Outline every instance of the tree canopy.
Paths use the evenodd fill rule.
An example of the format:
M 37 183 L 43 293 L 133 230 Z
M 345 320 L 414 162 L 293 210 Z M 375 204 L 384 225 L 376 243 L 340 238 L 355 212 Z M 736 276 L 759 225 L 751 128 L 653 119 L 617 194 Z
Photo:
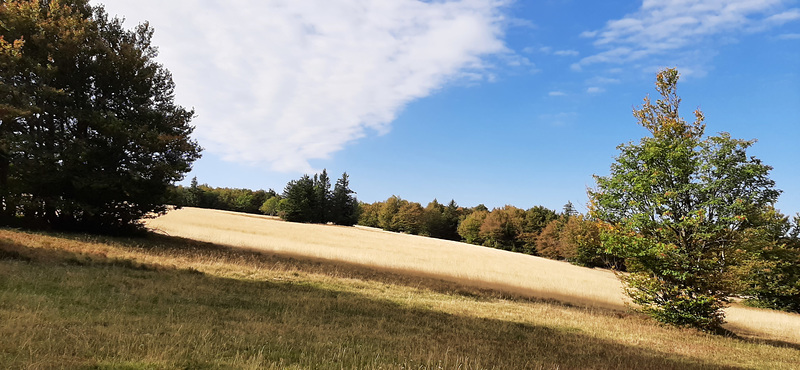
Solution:
M 92 6 L 85 0 L 9 0 L 0 2 L 0 157 L 0 223 L 108 232 L 131 228 L 143 215 L 164 210 L 164 195 L 171 184 L 181 179 L 200 154 L 200 147 L 189 137 L 193 130 L 190 123 L 194 113 L 174 103 L 174 86 L 170 73 L 154 60 L 158 51 L 151 43 L 153 31 L 146 22 L 132 30 L 123 29 L 121 19 L 110 19 L 101 6 Z
M 358 221 L 358 202 L 349 186 L 349 176 L 345 172 L 336 183 L 332 192 L 330 188 L 331 184 L 326 169 L 321 174 L 317 174 L 312 177 L 305 175 L 299 179 L 291 181 L 286 185 L 281 202 L 278 207 L 278 215 L 288 221 L 314 223 L 325 223 L 329 222 L 341 225 L 351 226 Z
M 652 134 L 638 142 L 618 146 L 620 153 L 607 176 L 596 176 L 597 187 L 590 191 L 592 216 L 606 223 L 603 239 L 604 246 L 615 254 L 625 258 L 627 267 L 631 274 L 624 277 L 629 295 L 646 312 L 664 322 L 716 330 L 724 320 L 723 308 L 733 290 L 731 282 L 733 268 L 743 256 L 748 229 L 763 227 L 752 222 L 774 204 L 779 194 L 769 176 L 771 168 L 756 158 L 747 156 L 746 151 L 755 141 L 734 139 L 727 133 L 705 137 L 704 115 L 699 109 L 695 111 L 695 121 L 689 124 L 680 117 L 678 110 L 681 101 L 675 92 L 679 76 L 676 69 L 666 69 L 657 74 L 656 88 L 661 98 L 653 103 L 646 97 L 642 107 L 633 111 L 638 123 Z

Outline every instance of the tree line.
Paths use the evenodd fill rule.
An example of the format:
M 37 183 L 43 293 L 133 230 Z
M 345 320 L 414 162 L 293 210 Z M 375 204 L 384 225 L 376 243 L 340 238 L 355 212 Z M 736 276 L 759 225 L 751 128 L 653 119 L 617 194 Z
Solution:
M 624 270 L 623 260 L 606 252 L 602 246 L 599 226 L 597 222 L 577 212 L 571 202 L 566 203 L 561 213 L 539 205 L 525 210 L 510 205 L 490 210 L 482 204 L 471 208 L 460 207 L 453 199 L 445 206 L 434 199 L 425 207 L 418 203 L 393 196 L 384 201 L 369 204 L 361 203 L 359 225 L 380 228 L 386 230 L 451 240 L 571 262 L 580 266 L 613 268 Z
M 327 171 L 323 170 L 320 174 L 316 174 L 312 177 L 307 174 L 296 180 L 290 181 L 285 187 L 283 193 L 278 193 L 272 189 L 266 190 L 253 190 L 241 188 L 219 188 L 211 187 L 206 184 L 199 185 L 196 177 L 192 179 L 189 187 L 180 185 L 174 186 L 169 190 L 167 199 L 170 204 L 180 207 L 187 206 L 277 216 L 290 222 L 327 223 L 350 226 L 358 222 L 359 204 L 349 185 L 349 176 L 344 172 L 332 187 Z
M 181 185 L 174 186 L 170 188 L 167 194 L 167 203 L 179 207 L 185 206 L 223 210 L 256 214 L 263 213 L 259 210 L 263 205 L 265 201 L 279 195 L 273 190 L 253 190 L 242 188 L 226 188 L 212 187 L 206 184 L 198 184 L 198 180 L 195 176 L 191 181 L 190 186 L 186 187 Z

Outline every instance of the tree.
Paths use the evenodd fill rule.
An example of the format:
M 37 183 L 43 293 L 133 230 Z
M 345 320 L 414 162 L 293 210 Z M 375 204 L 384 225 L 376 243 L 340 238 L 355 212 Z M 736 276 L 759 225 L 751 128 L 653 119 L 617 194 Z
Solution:
M 535 254 L 537 238 L 545 227 L 552 221 L 558 218 L 558 214 L 554 211 L 542 206 L 535 206 L 525 211 L 525 218 L 522 224 L 522 231 L 519 237 L 522 247 L 523 252 L 530 254 Z
M 579 213 L 574 207 L 574 206 L 571 201 L 568 201 L 563 207 L 563 212 L 566 217 L 569 217 L 574 216 L 579 214 Z
M 489 213 L 487 210 L 476 210 L 468 215 L 458 226 L 458 232 L 465 242 L 472 244 L 476 244 L 481 245 L 484 241 L 480 233 L 482 224 L 487 217 Z
M 767 225 L 767 227 L 749 228 L 745 237 L 746 249 L 751 253 L 741 266 L 738 274 L 741 278 L 736 280 L 741 284 L 741 293 L 749 304 L 760 307 L 785 310 L 800 313 L 800 239 L 798 235 L 800 231 L 800 215 L 794 217 L 793 221 L 774 209 L 768 209 L 750 222 L 759 225 Z
M 591 267 L 604 267 L 611 268 L 618 270 L 624 269 L 624 265 L 620 259 L 606 252 L 602 245 L 600 238 L 600 228 L 597 222 L 586 218 L 583 215 L 579 214 L 568 218 L 558 235 L 559 242 L 558 245 L 559 253 L 563 258 L 572 263 L 580 266 Z
M 724 319 L 723 309 L 732 290 L 731 271 L 741 254 L 744 232 L 749 226 L 748 219 L 774 203 L 780 193 L 767 175 L 772 168 L 745 154 L 754 141 L 736 140 L 726 133 L 704 138 L 705 125 L 703 113 L 698 109 L 693 123 L 686 123 L 678 114 L 680 100 L 675 92 L 679 75 L 676 69 L 666 69 L 657 74 L 656 88 L 662 97 L 654 104 L 646 97 L 642 107 L 633 111 L 638 123 L 652 133 L 637 144 L 631 143 L 619 146 L 620 153 L 607 176 L 595 176 L 597 187 L 589 191 L 591 216 L 606 223 L 602 237 L 604 248 L 626 259 L 626 266 L 631 273 L 622 277 L 627 287 L 627 292 L 643 311 L 666 323 L 691 326 L 707 330 L 718 330 Z
M 397 223 L 397 231 L 417 235 L 422 231 L 424 220 L 424 210 L 420 204 L 416 202 L 403 201 L 396 215 L 395 219 Z
M 378 216 L 379 222 L 379 227 L 384 230 L 397 232 L 402 230 L 397 216 L 401 207 L 408 202 L 395 195 L 393 195 L 383 202 Z
M 568 219 L 564 216 L 553 220 L 545 226 L 536 239 L 536 252 L 539 256 L 551 259 L 561 260 L 566 257 L 562 253 L 563 248 L 561 246 L 561 232 Z
M 358 215 L 359 213 L 358 223 L 359 225 L 378 228 L 380 225 L 379 216 L 384 203 L 381 202 L 375 202 L 371 204 L 363 203 L 359 203 L 359 208 Z
M 312 211 L 311 222 L 320 223 L 326 223 L 329 219 L 329 204 L 331 196 L 330 186 L 331 187 L 329 176 L 328 178 L 326 169 L 324 169 L 319 175 L 315 175 L 313 179 L 314 185 L 314 195 L 311 203 Z
M 282 198 L 276 195 L 271 197 L 265 201 L 259 209 L 260 212 L 266 215 L 274 216 L 278 215 L 280 202 Z
M 199 187 L 196 175 L 195 177 L 192 178 L 188 192 L 190 192 L 186 200 L 187 206 L 197 207 L 199 204 L 202 197 L 202 191 Z
M 174 85 L 170 73 L 154 60 L 158 51 L 151 44 L 153 31 L 146 22 L 132 30 L 125 30 L 120 19 L 109 19 L 101 6 L 91 6 L 87 0 L 10 0 L 0 2 L 0 161 L 0 223 L 101 232 L 123 231 L 138 227 L 139 219 L 151 212 L 163 212 L 168 187 L 183 177 L 200 154 L 200 147 L 189 137 L 193 130 L 190 122 L 194 113 L 174 103 Z
M 286 185 L 283 196 L 283 199 L 280 204 L 279 214 L 283 220 L 294 222 L 313 222 L 315 215 L 315 210 L 314 203 L 317 195 L 314 180 L 307 175 L 303 175 L 300 179 L 291 181 Z
M 515 251 L 519 243 L 519 237 L 524 220 L 525 214 L 523 210 L 509 205 L 504 206 L 506 207 L 493 209 L 484 220 L 480 228 L 480 234 L 484 241 L 484 245 L 500 249 Z
M 435 238 L 444 238 L 447 233 L 447 220 L 444 219 L 445 206 L 440 203 L 435 199 L 424 208 L 423 225 L 421 234 L 427 236 Z
M 458 233 L 458 226 L 464 210 L 456 204 L 455 200 L 451 199 L 451 200 L 442 212 L 442 216 L 443 228 L 441 237 L 445 239 L 459 241 L 460 237 Z
M 358 200 L 352 194 L 356 193 L 349 188 L 349 178 L 346 172 L 338 179 L 331 194 L 330 207 L 330 221 L 338 225 L 353 226 L 358 220 Z

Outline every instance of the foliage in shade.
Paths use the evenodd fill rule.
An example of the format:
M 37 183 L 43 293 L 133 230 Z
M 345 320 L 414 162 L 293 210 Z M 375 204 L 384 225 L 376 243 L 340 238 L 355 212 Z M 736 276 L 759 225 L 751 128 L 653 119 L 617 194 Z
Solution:
M 189 187 L 185 187 L 180 185 L 170 188 L 168 192 L 167 199 L 168 204 L 180 207 L 184 206 L 215 209 L 256 214 L 262 213 L 274 215 L 277 213 L 272 213 L 261 210 L 267 202 L 275 203 L 280 200 L 278 194 L 272 189 L 266 190 L 253 190 L 241 188 L 224 188 L 212 187 L 206 184 L 198 184 L 197 177 L 193 178 Z
M 749 229 L 745 237 L 747 250 L 751 252 L 749 257 L 739 268 L 738 275 L 742 277 L 739 281 L 741 293 L 746 299 L 746 303 L 754 306 L 800 313 L 800 241 L 798 237 L 800 233 L 800 215 L 795 216 L 791 222 L 788 217 L 775 210 L 768 210 L 759 217 L 754 219 L 753 223 L 762 227 Z
M 189 136 L 194 131 L 190 123 L 194 113 L 174 103 L 174 85 L 170 73 L 154 60 L 158 52 L 151 42 L 153 31 L 146 22 L 132 30 L 123 29 L 121 19 L 109 19 L 101 6 L 94 7 L 84 0 L 28 0 L 0 2 L 0 154 L 0 223 L 50 228 L 112 232 L 135 228 L 139 219 L 149 213 L 164 211 L 164 195 L 171 183 L 180 180 L 199 156 L 200 148 Z
M 643 310 L 662 322 L 716 331 L 724 319 L 723 308 L 734 291 L 732 270 L 745 256 L 745 229 L 756 227 L 750 221 L 775 202 L 779 194 L 768 175 L 771 168 L 755 158 L 746 156 L 746 150 L 755 142 L 735 139 L 726 133 L 705 137 L 704 115 L 699 110 L 695 111 L 695 122 L 687 123 L 678 114 L 680 99 L 675 92 L 679 76 L 676 69 L 666 69 L 657 74 L 656 88 L 662 98 L 653 103 L 646 97 L 642 108 L 633 110 L 637 121 L 653 135 L 638 142 L 619 145 L 620 154 L 612 165 L 610 176 L 596 176 L 597 187 L 590 191 L 592 216 L 607 223 L 602 237 L 605 249 L 624 258 L 631 274 L 623 276 L 629 295 Z

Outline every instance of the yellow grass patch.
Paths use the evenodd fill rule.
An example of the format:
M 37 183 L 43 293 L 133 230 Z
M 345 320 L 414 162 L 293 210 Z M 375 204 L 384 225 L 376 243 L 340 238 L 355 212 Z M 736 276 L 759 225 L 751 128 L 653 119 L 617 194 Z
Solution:
M 414 275 L 438 278 L 474 287 L 494 289 L 524 296 L 555 300 L 583 306 L 621 310 L 625 309 L 627 299 L 623 293 L 621 284 L 611 271 L 579 267 L 563 262 L 462 243 L 388 232 L 370 228 L 304 224 L 284 222 L 269 217 L 187 207 L 147 221 L 147 227 L 162 233 L 201 241 L 270 252 L 345 262 Z M 727 310 L 728 328 L 747 336 L 800 343 L 800 315 L 734 306 Z
M 621 285 L 612 272 L 607 270 L 583 268 L 559 261 L 462 243 L 389 232 L 371 228 L 305 224 L 284 222 L 269 217 L 187 207 L 147 221 L 147 226 L 159 232 L 201 241 L 273 252 L 355 263 L 378 268 L 440 278 L 477 287 L 498 289 L 518 294 L 576 304 L 624 310 L 624 297 Z
M 641 315 L 599 308 L 576 307 L 524 299 L 495 290 L 483 290 L 439 279 L 389 272 L 345 262 L 329 262 L 155 235 L 131 239 L 72 234 L 39 234 L 0 228 L 0 368 L 220 368 L 409 369 L 558 368 L 723 369 L 738 368 L 795 369 L 800 347 L 783 341 L 744 340 L 661 326 Z

